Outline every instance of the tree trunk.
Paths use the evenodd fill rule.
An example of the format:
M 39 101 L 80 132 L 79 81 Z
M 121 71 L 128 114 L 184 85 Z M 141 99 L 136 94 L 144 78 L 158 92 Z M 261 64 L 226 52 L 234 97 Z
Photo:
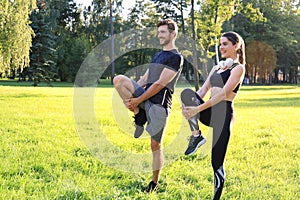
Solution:
M 183 7 L 182 3 L 183 5 L 183 0 L 182 0 L 180 4 L 180 10 L 181 16 L 182 30 L 182 35 L 183 33 L 184 37 L 186 37 L 185 34 L 186 36 L 185 27 L 184 19 L 183 12 Z
M 294 72 L 293 74 L 294 71 L 292 67 L 290 67 L 289 72 L 289 83 L 292 83 L 290 84 L 294 83 Z
M 217 36 L 216 35 L 214 39 L 215 41 L 215 64 L 218 65 L 219 61 L 218 46 Z M 217 23 L 218 17 L 218 7 L 220 6 L 216 6 L 215 13 L 216 13 L 214 22 L 216 26 Z
M 110 11 L 110 28 L 111 44 L 111 53 L 110 51 L 111 55 L 110 56 L 112 69 L 111 74 L 111 84 L 113 84 L 113 81 L 115 70 L 114 53 L 114 34 L 113 17 L 113 7 L 112 2 L 113 4 L 112 0 L 109 1 Z
M 203 65 L 203 70 L 202 75 L 205 81 L 207 79 L 208 75 L 208 66 L 207 62 L 204 62 Z M 208 61 L 208 51 L 204 51 L 204 60 L 207 61 Z
M 253 72 L 253 82 L 255 85 L 256 81 L 256 71 L 257 67 L 255 66 L 254 65 Z
M 283 81 L 285 84 L 286 80 L 286 68 L 283 68 Z
M 195 90 L 198 91 L 199 89 L 199 81 L 198 70 L 197 57 L 197 53 L 196 49 L 195 42 L 192 42 L 193 54 L 193 61 L 194 77 L 194 82 Z M 196 41 L 195 27 L 194 12 L 194 0 L 191 0 L 191 6 L 192 4 L 191 12 L 192 24 L 192 28 L 193 40 Z
M 275 71 L 274 82 L 276 84 L 278 84 L 278 73 L 279 69 L 277 68 L 275 68 L 274 73 Z

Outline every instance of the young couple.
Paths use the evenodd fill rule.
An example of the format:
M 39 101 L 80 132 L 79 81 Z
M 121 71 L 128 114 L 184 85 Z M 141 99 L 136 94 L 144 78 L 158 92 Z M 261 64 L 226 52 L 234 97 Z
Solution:
M 199 91 L 195 92 L 190 89 L 183 90 L 181 94 L 182 105 L 182 114 L 188 120 L 192 133 L 185 155 L 191 155 L 195 153 L 200 146 L 204 144 L 206 140 L 201 134 L 198 123 L 198 121 L 213 128 L 212 166 L 214 171 L 214 199 L 220 199 L 225 179 L 225 173 L 223 164 L 231 132 L 231 127 L 233 119 L 233 103 L 244 77 L 245 71 L 245 47 L 243 39 L 236 32 L 228 32 L 223 34 L 220 40 L 220 51 L 223 59 L 230 58 L 235 62 L 232 66 L 226 66 L 221 68 L 217 66 L 213 67 L 207 79 Z M 175 86 L 181 72 L 183 64 L 183 58 L 177 50 L 175 45 L 175 41 L 178 34 L 178 29 L 177 24 L 172 20 L 168 19 L 160 21 L 157 25 L 157 35 L 160 45 L 164 48 L 159 53 L 155 54 L 147 70 L 140 80 L 136 82 L 123 75 L 116 76 L 113 81 L 115 87 L 123 101 L 126 107 L 134 113 L 136 128 L 134 135 L 137 138 L 141 136 L 144 130 L 144 126 L 147 122 L 146 130 L 151 136 L 151 147 L 153 158 L 152 168 L 153 170 L 152 180 L 145 189 L 146 192 L 156 191 L 158 187 L 158 182 L 163 164 L 163 160 L 162 141 L 169 115 Z M 201 99 L 210 91 L 210 99 L 205 102 Z

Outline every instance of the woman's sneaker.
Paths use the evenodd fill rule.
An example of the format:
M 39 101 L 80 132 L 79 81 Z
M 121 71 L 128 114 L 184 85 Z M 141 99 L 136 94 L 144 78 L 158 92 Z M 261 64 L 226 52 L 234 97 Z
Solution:
M 185 152 L 185 155 L 189 156 L 195 154 L 198 149 L 198 148 L 204 144 L 205 144 L 206 140 L 201 134 L 197 137 L 194 137 L 192 134 L 190 137 L 188 147 Z

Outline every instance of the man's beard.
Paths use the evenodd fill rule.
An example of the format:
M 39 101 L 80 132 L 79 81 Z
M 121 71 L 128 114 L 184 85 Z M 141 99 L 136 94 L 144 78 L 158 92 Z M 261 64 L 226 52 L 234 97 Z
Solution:
M 168 44 L 170 41 L 170 37 L 165 39 L 164 39 L 163 43 L 160 43 L 160 45 L 164 46 Z

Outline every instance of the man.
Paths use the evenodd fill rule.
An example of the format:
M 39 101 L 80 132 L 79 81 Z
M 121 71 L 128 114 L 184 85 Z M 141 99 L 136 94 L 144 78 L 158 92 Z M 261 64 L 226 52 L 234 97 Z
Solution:
M 177 24 L 172 20 L 168 19 L 160 21 L 157 25 L 157 35 L 160 44 L 164 49 L 156 54 L 155 54 L 147 70 L 141 79 L 137 82 L 134 81 L 125 76 L 121 75 L 116 76 L 113 81 L 116 89 L 123 100 L 126 107 L 135 113 L 135 118 L 136 130 L 134 134 L 136 138 L 140 137 L 144 129 L 144 124 L 148 121 L 146 129 L 151 136 L 151 147 L 153 158 L 153 165 L 152 163 L 153 175 L 152 180 L 146 188 L 146 192 L 156 191 L 158 187 L 158 182 L 163 163 L 162 141 L 168 118 L 172 102 L 172 95 L 174 92 L 174 88 L 181 72 L 183 63 L 183 58 L 176 49 L 175 42 L 178 32 Z

